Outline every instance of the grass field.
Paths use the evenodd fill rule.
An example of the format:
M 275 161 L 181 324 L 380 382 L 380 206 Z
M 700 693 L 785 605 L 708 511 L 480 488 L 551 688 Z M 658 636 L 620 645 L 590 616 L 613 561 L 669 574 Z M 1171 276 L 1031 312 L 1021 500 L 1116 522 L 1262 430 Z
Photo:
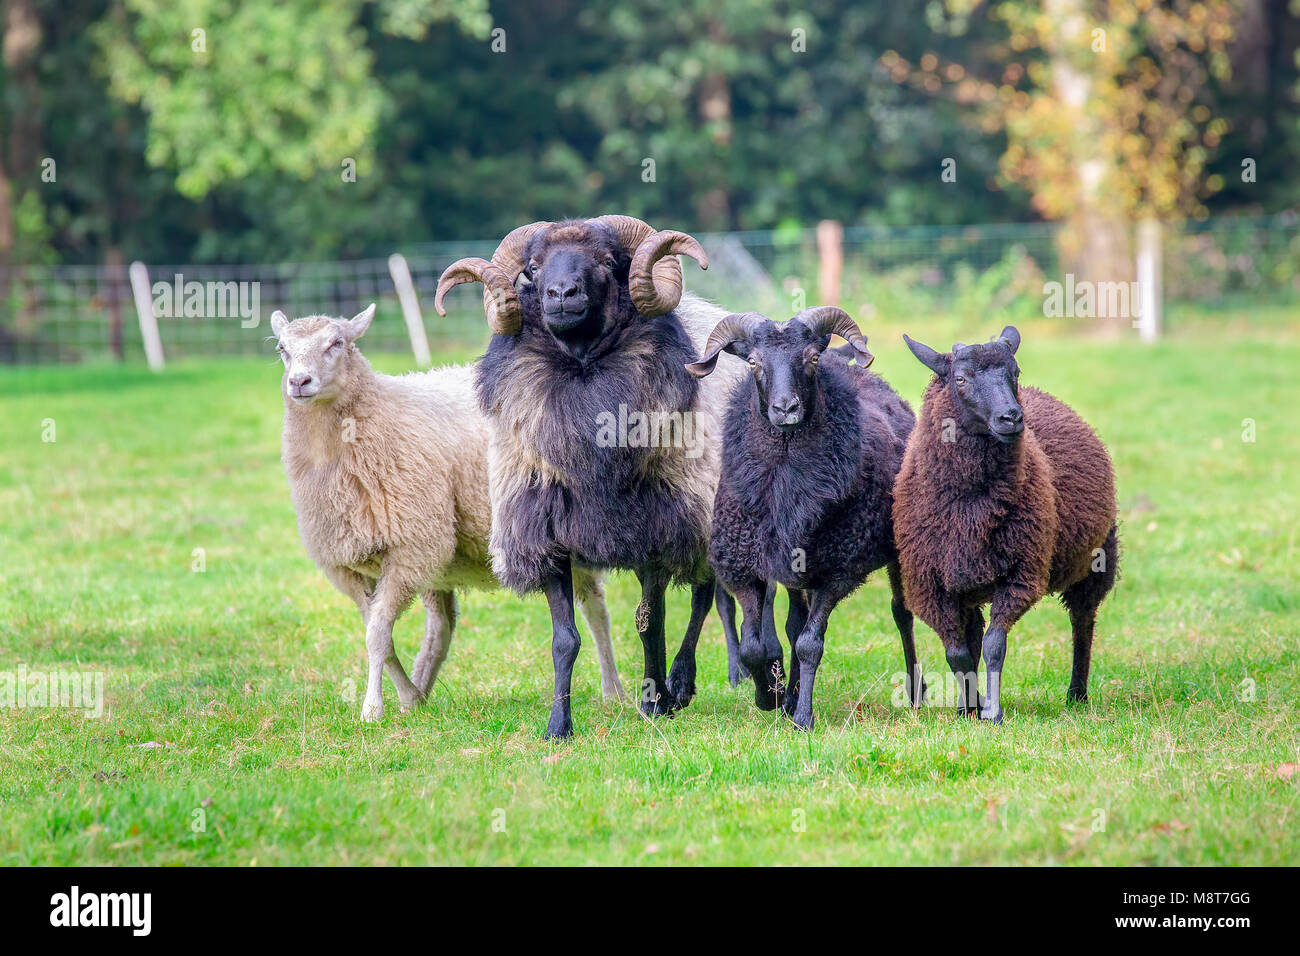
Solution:
M 1153 347 L 1036 337 L 1026 328 L 1023 381 L 1050 389 L 1084 413 L 1111 447 L 1119 475 L 1122 543 L 1121 581 L 1100 614 L 1089 706 L 1065 707 L 1070 661 L 1068 620 L 1055 600 L 1043 602 L 1010 634 L 1001 728 L 977 725 L 937 707 L 916 713 L 892 705 L 901 659 L 884 581 L 872 579 L 833 618 L 817 689 L 817 728 L 808 736 L 753 708 L 750 686 L 728 687 L 720 627 L 711 617 L 702 640 L 698 699 L 675 719 L 648 723 L 629 705 L 603 704 L 590 640 L 575 672 L 575 739 L 558 745 L 542 741 L 552 681 L 546 603 L 497 593 L 465 597 L 459 632 L 430 707 L 402 715 L 387 685 L 388 714 L 377 726 L 358 723 L 365 657 L 358 616 L 302 553 L 279 460 L 278 364 L 242 361 L 177 364 L 158 377 L 136 366 L 0 370 L 0 671 L 102 673 L 107 708 L 98 719 L 62 706 L 0 711 L 0 861 L 8 864 L 799 863 L 1282 864 L 1300 862 L 1300 748 L 1300 554 L 1297 550 L 1300 340 L 1196 332 Z M 633 578 L 619 574 L 609 589 L 619 667 L 628 687 L 641 676 Z M 878 369 L 915 402 L 925 374 L 893 335 L 872 338 Z M 918 622 L 917 647 L 932 682 L 948 672 L 937 637 Z M 419 613 L 399 623 L 399 648 L 408 665 L 416 648 Z M 685 624 L 686 594 L 670 595 L 670 636 Z M 402 359 L 375 361 L 396 372 Z

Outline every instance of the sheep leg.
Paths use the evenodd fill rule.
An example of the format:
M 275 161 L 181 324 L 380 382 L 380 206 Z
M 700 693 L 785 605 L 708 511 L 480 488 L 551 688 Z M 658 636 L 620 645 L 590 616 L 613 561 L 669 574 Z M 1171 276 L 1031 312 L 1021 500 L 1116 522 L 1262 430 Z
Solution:
M 958 683 L 958 713 L 974 715 L 978 713 L 982 705 L 978 690 L 978 668 L 983 646 L 984 620 L 982 610 L 978 607 L 969 607 L 962 610 L 962 634 L 960 639 L 966 649 L 968 657 L 968 665 L 960 674 L 954 667 L 954 674 Z M 953 658 L 949 655 L 950 666 Z
M 901 639 L 906 669 L 909 701 L 913 707 L 922 707 L 926 701 L 927 687 L 923 676 L 918 669 L 914 638 L 914 616 L 905 604 L 900 568 L 897 561 L 892 561 L 887 566 L 892 595 L 891 610 Z
M 793 720 L 795 726 L 803 730 L 811 730 L 814 723 L 812 699 L 817 672 L 824 650 L 825 635 L 830 615 L 846 592 L 838 588 L 830 589 L 812 589 L 808 616 L 804 628 L 797 638 L 795 653 L 800 663 L 800 679 L 797 704 L 794 711 Z
M 774 625 L 769 625 L 770 616 L 767 612 L 767 589 L 764 580 L 755 578 L 746 585 L 733 590 L 742 611 L 740 658 L 755 681 L 755 703 L 760 710 L 769 711 L 777 707 L 785 695 L 785 675 L 782 649 L 776 637 Z
M 574 595 L 583 616 L 592 632 L 596 646 L 601 678 L 602 694 L 605 699 L 625 699 L 614 656 L 611 634 L 611 625 L 606 604 L 603 584 L 598 575 L 589 569 L 574 567 L 572 571 Z
M 799 589 L 787 588 L 788 610 L 785 626 L 786 638 L 790 648 L 790 667 L 783 708 L 788 715 L 793 716 L 798 699 L 801 669 L 796 649 L 798 639 L 807 624 L 809 610 L 805 592 Z M 772 609 L 773 619 L 771 625 L 774 631 L 774 606 L 777 587 L 776 583 L 771 583 L 768 592 L 768 607 Z
M 982 649 L 986 672 L 986 694 L 979 712 L 980 719 L 1001 725 L 1003 717 L 1000 701 L 1001 674 L 1007 647 L 1007 632 L 1002 628 L 993 625 L 983 636 Z
M 426 623 L 425 636 L 414 663 L 411 676 L 412 682 L 422 696 L 427 698 L 446 659 L 454 634 L 458 611 L 454 591 L 431 591 L 422 593 L 421 597 L 426 609 Z
M 1073 640 L 1073 662 L 1071 680 L 1066 699 L 1071 702 L 1083 702 L 1087 700 L 1087 689 L 1097 609 L 1113 586 L 1117 572 L 1118 548 L 1116 529 L 1113 525 L 1104 543 L 1100 566 L 1095 558 L 1088 575 L 1064 591 L 1061 597 L 1070 614 Z
M 381 578 L 369 604 L 366 633 L 366 642 L 368 657 L 368 674 L 367 691 L 362 710 L 362 720 L 368 722 L 380 719 L 384 711 L 382 691 L 382 675 L 386 670 L 396 688 L 401 706 L 405 711 L 423 702 L 423 697 L 408 677 L 395 651 L 392 638 L 392 629 L 396 620 L 409 604 L 414 595 L 404 594 Z
M 688 706 L 695 695 L 696 661 L 696 649 L 703 624 L 712 605 L 715 591 L 715 581 L 710 576 L 709 581 L 692 586 L 690 619 L 682 643 L 675 657 L 668 678 L 667 687 L 681 709 Z
M 735 687 L 750 676 L 739 657 L 739 639 L 735 621 L 736 601 L 721 583 L 717 581 L 715 600 L 717 611 L 722 625 L 728 657 L 728 679 L 731 686 Z
M 554 675 L 553 703 L 546 733 L 547 740 L 569 738 L 573 734 L 570 703 L 572 672 L 582 642 L 574 620 L 574 605 L 572 577 L 567 557 L 560 570 L 546 577 L 543 586 L 551 613 L 553 629 L 552 652 Z
M 346 567 L 338 566 L 324 568 L 325 575 L 339 591 L 354 601 L 361 615 L 364 629 L 367 625 L 371 592 L 371 580 Z
M 643 644 L 644 668 L 640 709 L 646 716 L 670 716 L 677 708 L 677 703 L 669 689 L 667 678 L 665 631 L 665 597 L 669 576 L 658 568 L 636 571 L 642 587 L 642 598 L 636 613 L 636 627 Z

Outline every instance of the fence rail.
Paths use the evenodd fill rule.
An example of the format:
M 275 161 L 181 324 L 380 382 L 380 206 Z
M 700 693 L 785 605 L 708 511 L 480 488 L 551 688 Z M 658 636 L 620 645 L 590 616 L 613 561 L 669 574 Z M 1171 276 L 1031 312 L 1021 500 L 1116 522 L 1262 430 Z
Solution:
M 850 227 L 843 230 L 841 305 L 868 315 L 914 316 L 940 312 L 1026 316 L 1042 314 L 1045 282 L 1060 280 L 1059 231 L 1054 224 L 1006 224 L 963 227 Z M 268 315 L 277 308 L 293 316 L 315 313 L 349 316 L 374 300 L 379 311 L 366 340 L 370 350 L 408 350 L 411 342 L 387 258 L 350 261 L 226 265 L 148 265 L 151 299 L 166 357 L 270 353 Z M 112 357 L 138 359 L 144 352 L 127 266 L 12 266 L 0 270 L 0 363 L 75 362 Z M 1242 294 L 1282 304 L 1300 300 L 1300 215 L 1207 220 L 1164 233 L 1163 300 L 1212 306 Z M 688 288 L 733 307 L 786 315 L 794 304 L 819 302 L 817 231 L 804 229 L 706 234 L 699 237 L 710 257 L 711 268 L 704 273 L 687 266 Z M 481 343 L 484 332 L 478 291 L 457 290 L 448 297 L 449 317 L 438 317 L 431 308 L 438 275 L 454 260 L 467 255 L 491 256 L 493 241 L 428 243 L 404 249 L 428 338 L 437 347 L 453 343 Z

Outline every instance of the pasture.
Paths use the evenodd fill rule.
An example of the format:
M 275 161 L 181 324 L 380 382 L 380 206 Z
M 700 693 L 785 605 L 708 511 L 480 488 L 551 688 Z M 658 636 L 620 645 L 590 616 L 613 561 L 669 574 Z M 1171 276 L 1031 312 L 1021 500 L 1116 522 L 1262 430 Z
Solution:
M 463 597 L 461 623 L 430 707 L 402 715 L 386 679 L 387 716 L 375 726 L 358 723 L 366 657 L 357 613 L 302 553 L 279 457 L 278 362 L 242 359 L 175 362 L 162 373 L 108 365 L 0 370 L 0 671 L 102 673 L 105 711 L 98 718 L 67 707 L 35 706 L 0 710 L 0 862 L 8 864 L 1149 864 L 1295 864 L 1300 849 L 1300 551 L 1298 341 L 1284 322 L 1256 334 L 1201 322 L 1153 347 L 1023 333 L 1023 381 L 1056 392 L 1094 425 L 1115 457 L 1121 512 L 1121 580 L 1099 614 L 1089 705 L 1065 706 L 1070 660 L 1068 617 L 1054 599 L 1045 601 L 1011 632 L 1004 682 L 1005 725 L 980 726 L 938 705 L 916 712 L 897 706 L 902 661 L 883 574 L 875 576 L 832 617 L 811 735 L 754 708 L 751 685 L 729 688 L 719 623 L 710 616 L 700 647 L 699 697 L 675 719 L 647 722 L 631 704 L 603 703 L 588 632 L 575 674 L 574 739 L 543 742 L 552 682 L 546 602 L 500 592 Z M 877 369 L 916 407 L 927 373 L 904 349 L 895 324 L 868 325 Z M 609 589 L 620 675 L 630 690 L 640 679 L 641 647 L 634 631 L 635 579 L 617 574 Z M 949 673 L 937 637 L 917 620 L 917 650 L 935 690 Z M 398 623 L 398 648 L 409 667 L 422 619 L 417 607 Z M 670 594 L 670 655 L 686 621 L 687 594 Z M 982 339 L 1002 326 L 996 318 L 960 327 L 965 341 Z M 378 369 L 404 371 L 409 359 L 376 355 Z M 931 343 L 946 348 L 956 326 L 946 321 Z M 469 361 L 477 352 L 462 346 L 439 358 Z

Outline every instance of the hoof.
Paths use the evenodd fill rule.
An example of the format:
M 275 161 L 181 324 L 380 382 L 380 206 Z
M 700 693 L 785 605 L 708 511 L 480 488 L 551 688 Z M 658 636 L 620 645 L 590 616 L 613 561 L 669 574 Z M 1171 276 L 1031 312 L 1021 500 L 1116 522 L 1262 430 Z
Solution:
M 384 713 L 382 699 L 377 702 L 368 701 L 362 706 L 361 717 L 362 722 L 369 723 L 376 722 L 382 718 Z
M 642 701 L 640 708 L 641 713 L 648 717 L 671 717 L 679 708 L 676 698 L 669 694 L 661 694 L 656 701 Z
M 1086 703 L 1088 700 L 1087 690 L 1078 688 L 1071 686 L 1067 692 L 1067 702 L 1078 704 Z
M 989 722 L 995 725 L 1001 725 L 1003 721 L 1003 715 L 1001 709 L 982 708 L 979 714 L 979 719 L 983 722 Z
M 667 685 L 669 693 L 676 701 L 676 705 L 679 709 L 688 706 L 696 694 L 694 669 L 674 663 L 672 670 L 667 679 Z
M 813 727 L 815 718 L 810 711 L 806 714 L 796 710 L 792 718 L 793 725 L 798 729 L 804 731 L 810 731 Z
M 544 739 L 551 740 L 561 740 L 573 737 L 573 731 L 571 719 L 557 719 L 553 717 L 548 724 Z
M 621 701 L 625 699 L 625 695 L 621 683 L 616 681 L 612 684 L 606 684 L 602 682 L 602 695 L 605 700 L 612 700 Z

